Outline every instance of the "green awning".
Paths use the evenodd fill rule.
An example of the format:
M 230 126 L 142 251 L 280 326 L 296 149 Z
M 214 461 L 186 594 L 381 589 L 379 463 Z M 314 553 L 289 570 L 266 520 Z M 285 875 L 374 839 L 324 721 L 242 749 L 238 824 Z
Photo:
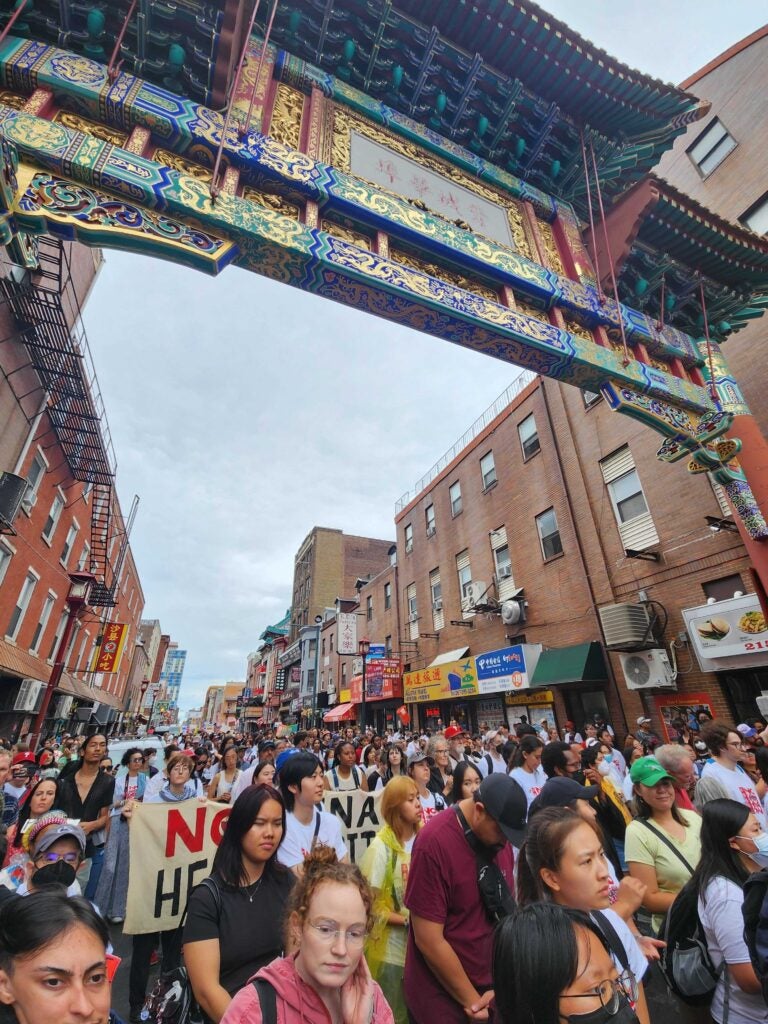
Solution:
M 607 682 L 608 678 L 601 644 L 596 641 L 563 648 L 544 650 L 540 656 L 531 683 L 531 688 L 542 687 L 578 682 L 587 682 L 602 683 Z

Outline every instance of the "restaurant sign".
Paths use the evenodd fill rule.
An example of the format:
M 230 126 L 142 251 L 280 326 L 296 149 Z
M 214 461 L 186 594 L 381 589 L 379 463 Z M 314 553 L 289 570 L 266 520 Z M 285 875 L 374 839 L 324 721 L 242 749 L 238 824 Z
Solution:
M 403 694 L 402 683 L 402 666 L 399 658 L 379 658 L 366 662 L 366 700 L 393 699 L 401 699 Z M 354 676 L 350 679 L 351 702 L 359 703 L 362 696 L 362 673 Z
M 689 637 L 703 669 L 709 671 L 720 669 L 727 670 L 768 664 L 768 625 L 757 597 L 754 593 L 688 609 L 682 611 Z
M 418 671 L 406 673 L 403 678 L 404 701 L 412 703 L 421 703 L 447 699 L 459 699 L 477 695 L 479 691 L 474 658 L 470 658 L 427 668 Z

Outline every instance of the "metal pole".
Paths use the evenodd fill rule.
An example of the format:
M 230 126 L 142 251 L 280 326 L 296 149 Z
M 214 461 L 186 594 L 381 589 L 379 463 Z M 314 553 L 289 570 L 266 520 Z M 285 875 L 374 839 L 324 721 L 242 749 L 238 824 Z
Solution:
M 317 624 L 316 631 L 316 649 L 315 666 L 313 678 L 312 697 L 312 728 L 316 727 L 317 723 L 317 705 L 318 681 L 320 658 L 320 638 L 321 626 Z
M 363 655 L 362 664 L 361 702 L 361 723 L 362 731 L 364 734 L 366 727 L 366 669 L 367 653 Z
M 55 661 L 45 690 L 41 707 L 36 717 L 31 735 L 28 740 L 28 749 L 35 753 L 44 723 L 54 692 L 60 681 L 65 667 L 65 659 L 74 624 L 85 601 L 70 598 L 68 601 L 70 609 L 66 624 L 57 649 Z

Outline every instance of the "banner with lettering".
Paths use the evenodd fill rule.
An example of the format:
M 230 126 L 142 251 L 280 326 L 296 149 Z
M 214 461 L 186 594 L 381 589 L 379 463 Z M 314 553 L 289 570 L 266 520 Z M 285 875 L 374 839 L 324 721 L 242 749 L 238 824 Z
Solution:
M 230 810 L 219 803 L 189 800 L 179 803 L 135 804 L 130 826 L 130 864 L 127 909 L 124 933 L 139 934 L 168 930 L 178 926 L 192 888 L 208 875 L 216 849 L 220 842 Z
M 343 837 L 349 852 L 350 860 L 354 863 L 358 863 L 383 823 L 380 810 L 380 805 L 383 788 L 372 793 L 356 790 L 326 792 L 324 799 L 324 809 L 339 818 Z

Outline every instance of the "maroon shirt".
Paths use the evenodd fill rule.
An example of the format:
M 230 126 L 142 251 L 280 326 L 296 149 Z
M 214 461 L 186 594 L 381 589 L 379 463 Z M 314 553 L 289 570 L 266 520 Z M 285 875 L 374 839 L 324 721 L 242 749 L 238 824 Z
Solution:
M 412 914 L 443 926 L 443 935 L 456 953 L 469 979 L 480 994 L 492 986 L 492 939 L 494 926 L 489 920 L 478 891 L 476 859 L 452 808 L 435 815 L 417 835 L 413 850 L 404 902 Z M 416 946 L 413 930 L 409 930 L 407 954 L 404 975 L 404 992 L 411 1017 L 418 1024 L 467 1024 L 463 1009 L 441 985 Z M 510 891 L 514 893 L 513 872 L 514 861 L 512 847 L 508 843 L 496 856 L 495 861 L 507 882 Z

